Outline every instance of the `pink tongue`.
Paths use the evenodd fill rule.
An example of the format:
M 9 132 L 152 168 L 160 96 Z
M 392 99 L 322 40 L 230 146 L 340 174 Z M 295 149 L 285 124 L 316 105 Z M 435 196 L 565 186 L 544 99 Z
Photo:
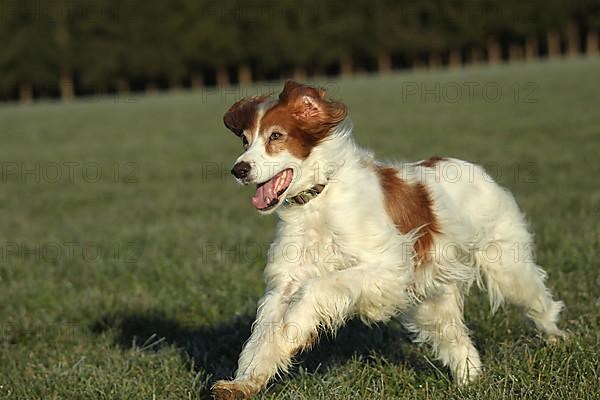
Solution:
M 270 204 L 273 199 L 277 198 L 276 187 L 277 181 L 279 180 L 279 176 L 275 177 L 258 188 L 255 194 L 252 199 L 252 203 L 256 209 L 264 209 Z

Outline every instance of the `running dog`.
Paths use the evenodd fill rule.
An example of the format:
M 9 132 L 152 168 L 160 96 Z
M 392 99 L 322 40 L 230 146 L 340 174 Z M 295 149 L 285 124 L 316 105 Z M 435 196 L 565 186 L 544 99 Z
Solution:
M 356 144 L 352 136 L 353 126 L 344 103 L 329 99 L 321 89 L 288 81 L 276 101 L 265 97 L 246 98 L 235 103 L 224 116 L 225 126 L 241 139 L 245 151 L 236 160 L 231 171 L 239 183 L 257 185 L 252 204 L 260 214 L 278 213 L 277 236 L 270 249 L 265 271 L 266 291 L 259 304 L 251 335 L 241 353 L 235 378 L 230 381 L 219 381 L 212 387 L 216 399 L 247 399 L 257 394 L 273 376 L 288 369 L 295 354 L 312 346 L 322 331 L 334 332 L 350 318 L 357 316 L 367 323 L 384 322 L 398 315 L 417 341 L 430 343 L 436 356 L 449 370 L 458 385 L 473 381 L 482 370 L 480 358 L 463 321 L 463 296 L 474 282 L 487 290 L 493 312 L 505 301 L 522 307 L 538 328 L 550 338 L 564 337 L 556 323 L 564 303 L 554 300 L 544 283 L 547 274 L 535 263 L 532 237 L 525 219 L 511 194 L 496 183 L 481 167 L 458 159 L 435 157 L 414 163 L 383 164 Z

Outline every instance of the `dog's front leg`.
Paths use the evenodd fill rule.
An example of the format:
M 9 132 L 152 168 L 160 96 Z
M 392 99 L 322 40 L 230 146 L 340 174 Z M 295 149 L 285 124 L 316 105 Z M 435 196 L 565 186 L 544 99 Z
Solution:
M 245 346 L 239 360 L 239 367 L 234 381 L 218 381 L 214 388 L 215 398 L 222 399 L 249 398 L 256 394 L 278 370 L 286 371 L 294 355 L 313 344 L 318 336 L 318 328 L 322 327 L 334 331 L 354 312 L 356 303 L 361 295 L 361 288 L 366 274 L 356 271 L 339 271 L 325 277 L 313 278 L 306 281 L 293 293 L 286 295 L 280 291 L 268 293 L 261 302 L 251 337 Z
M 267 292 L 259 302 L 256 321 L 253 323 L 251 336 L 245 344 L 238 361 L 238 368 L 233 381 L 218 381 L 213 387 L 213 392 L 215 399 L 249 399 L 261 390 L 268 381 L 277 371 L 279 367 L 287 367 L 279 364 L 281 350 L 277 336 L 287 304 L 282 290 L 274 289 Z

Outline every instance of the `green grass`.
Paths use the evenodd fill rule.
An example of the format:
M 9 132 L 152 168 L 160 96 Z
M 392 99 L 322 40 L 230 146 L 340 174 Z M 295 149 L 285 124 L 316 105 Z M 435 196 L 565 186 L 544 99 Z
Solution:
M 183 93 L 167 95 L 135 96 L 135 103 L 106 99 L 93 103 L 0 106 L 1 216 L 0 229 L 0 399 L 185 399 L 206 398 L 212 380 L 232 375 L 263 287 L 261 272 L 266 258 L 265 247 L 273 237 L 275 218 L 258 216 L 250 204 L 251 188 L 239 188 L 227 174 L 228 167 L 241 150 L 241 143 L 222 126 L 221 116 L 237 97 Z M 570 341 L 553 346 L 546 344 L 511 306 L 491 316 L 485 295 L 474 289 L 467 301 L 466 318 L 487 370 L 480 382 L 462 389 L 449 384 L 447 371 L 432 359 L 428 348 L 412 345 L 397 322 L 369 329 L 354 321 L 334 339 L 325 338 L 315 350 L 304 356 L 291 374 L 274 382 L 260 398 L 294 399 L 507 398 L 599 398 L 600 217 L 600 59 L 465 69 L 460 71 L 409 73 L 331 82 L 335 96 L 348 103 L 355 123 L 356 139 L 385 159 L 420 159 L 433 155 L 449 155 L 487 164 L 491 172 L 512 191 L 530 219 L 536 235 L 538 259 L 549 273 L 548 286 L 567 304 L 560 325 L 573 333 Z M 405 94 L 422 84 L 433 90 L 438 82 L 440 97 Z M 476 82 L 473 99 L 469 99 L 466 82 Z M 502 96 L 495 102 L 491 85 L 502 88 Z M 64 175 L 56 182 L 50 182 L 56 175 L 55 162 Z M 519 83 L 519 99 L 514 99 L 514 83 Z M 456 85 L 464 90 L 455 103 Z M 32 172 L 38 162 L 40 182 Z M 485 99 L 481 89 L 488 83 L 489 91 Z M 73 176 L 69 176 L 68 162 L 73 162 Z M 103 177 L 92 182 L 98 168 Z M 533 87 L 535 95 L 525 102 Z M 211 173 L 216 165 L 222 174 Z

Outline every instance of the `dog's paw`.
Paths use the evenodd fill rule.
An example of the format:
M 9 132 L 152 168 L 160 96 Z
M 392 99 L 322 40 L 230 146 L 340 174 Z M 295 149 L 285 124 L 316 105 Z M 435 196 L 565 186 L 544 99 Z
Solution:
M 566 331 L 560 330 L 558 328 L 550 332 L 547 332 L 546 337 L 546 341 L 551 344 L 557 344 L 562 341 L 567 341 L 569 338 L 570 334 Z
M 243 400 L 252 398 L 257 392 L 256 388 L 253 385 L 239 381 L 226 381 L 222 380 L 215 383 L 212 388 L 212 395 L 215 400 Z

